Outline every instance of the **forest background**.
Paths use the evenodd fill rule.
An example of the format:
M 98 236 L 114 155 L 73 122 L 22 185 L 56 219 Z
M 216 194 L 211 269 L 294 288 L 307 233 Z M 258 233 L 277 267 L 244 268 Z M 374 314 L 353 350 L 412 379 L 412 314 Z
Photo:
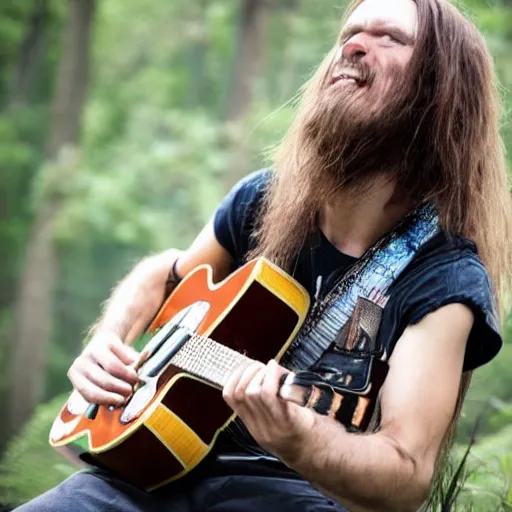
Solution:
M 294 114 L 291 100 L 336 39 L 344 1 L 327 0 L 101 0 L 1 0 L 0 5 L 0 405 L 0 502 L 6 507 L 20 503 L 58 483 L 75 470 L 46 444 L 49 427 L 70 388 L 65 372 L 82 347 L 83 337 L 115 283 L 143 256 L 170 247 L 185 248 L 212 214 L 220 199 L 240 177 L 267 164 L 263 152 L 281 139 Z M 505 348 L 494 362 L 476 372 L 460 424 L 450 466 L 439 495 L 455 510 L 512 510 L 512 318 L 509 312 L 505 325 Z M 467 0 L 457 3 L 483 31 L 495 60 L 507 111 L 512 103 L 512 0 Z M 504 115 L 502 132 L 507 148 L 512 150 L 512 132 L 509 117 Z M 457 493 L 449 486 L 468 445 L 472 449 L 462 472 L 456 474 Z

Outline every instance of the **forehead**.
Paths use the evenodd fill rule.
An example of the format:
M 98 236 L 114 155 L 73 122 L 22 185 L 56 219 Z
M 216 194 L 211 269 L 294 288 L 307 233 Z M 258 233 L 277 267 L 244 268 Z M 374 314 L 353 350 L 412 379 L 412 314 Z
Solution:
M 417 17 L 417 10 L 416 3 L 412 0 L 364 0 L 355 10 L 350 16 L 345 26 L 346 27 L 353 25 L 361 25 L 365 26 L 377 22 L 380 24 L 386 24 L 398 26 L 412 35 L 416 35 L 418 22 Z

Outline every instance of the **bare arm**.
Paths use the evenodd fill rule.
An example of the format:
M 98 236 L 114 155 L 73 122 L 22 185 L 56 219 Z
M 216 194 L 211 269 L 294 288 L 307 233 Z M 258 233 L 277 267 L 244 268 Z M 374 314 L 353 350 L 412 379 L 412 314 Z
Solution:
M 428 494 L 439 449 L 453 416 L 458 393 L 466 342 L 473 322 L 472 312 L 463 305 L 454 304 L 442 308 L 423 319 L 418 325 L 408 327 L 398 342 L 390 362 L 390 371 L 382 391 L 382 428 L 377 434 L 359 435 L 348 433 L 335 422 L 324 417 L 318 417 L 317 428 L 312 429 L 310 443 L 306 442 L 299 458 L 289 461 L 291 466 L 307 478 L 335 496 L 352 511 L 416 511 Z
M 279 378 L 288 371 L 271 361 L 266 365 L 258 363 L 236 371 L 224 389 L 224 396 L 227 402 L 242 419 L 253 436 L 260 444 L 326 493 L 334 497 L 353 512 L 416 511 L 428 494 L 438 453 L 448 427 L 452 421 L 458 394 L 466 343 L 473 321 L 473 315 L 469 309 L 459 304 L 452 304 L 433 312 L 416 325 L 407 328 L 398 342 L 390 361 L 390 369 L 381 395 L 382 415 L 381 430 L 373 434 L 362 435 L 349 433 L 337 421 L 278 398 Z
M 200 264 L 207 263 L 212 266 L 214 273 L 214 278 L 220 280 L 227 276 L 232 260 L 228 252 L 219 244 L 214 235 L 212 221 L 205 227 L 187 251 L 172 249 L 148 257 L 141 261 L 114 290 L 112 295 L 108 301 L 104 313 L 96 325 L 95 330 L 107 330 L 115 332 L 125 343 L 131 343 L 139 337 L 163 303 L 165 287 L 172 266 L 177 258 L 179 258 L 176 269 L 178 275 L 183 276 Z
M 137 264 L 134 268 L 114 289 L 106 304 L 103 314 L 92 329 L 94 333 L 106 331 L 113 332 L 124 342 L 130 344 L 138 337 L 156 313 L 164 298 L 165 285 L 170 269 L 176 258 L 182 255 L 182 251 L 171 249 L 164 252 L 146 258 Z
M 183 276 L 200 264 L 207 263 L 212 266 L 215 280 L 223 279 L 229 272 L 232 262 L 231 256 L 219 243 L 214 234 L 212 220 L 205 227 L 187 251 L 171 249 L 144 259 L 116 287 L 106 305 L 105 311 L 93 328 L 90 342 L 68 371 L 68 375 L 74 387 L 89 401 L 101 404 L 122 404 L 127 396 L 131 394 L 133 385 L 137 380 L 136 372 L 130 366 L 138 357 L 137 352 L 127 345 L 137 339 L 158 311 L 164 299 L 165 287 L 171 268 L 178 257 L 176 269 L 178 275 Z

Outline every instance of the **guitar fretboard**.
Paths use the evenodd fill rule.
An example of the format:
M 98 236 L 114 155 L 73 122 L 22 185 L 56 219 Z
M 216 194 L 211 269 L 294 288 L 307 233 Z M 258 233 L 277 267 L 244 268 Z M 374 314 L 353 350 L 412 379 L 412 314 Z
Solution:
M 241 366 L 251 363 L 251 359 L 238 352 L 210 339 L 197 335 L 193 335 L 171 360 L 172 364 L 195 376 L 202 378 L 222 388 L 227 382 L 232 373 Z

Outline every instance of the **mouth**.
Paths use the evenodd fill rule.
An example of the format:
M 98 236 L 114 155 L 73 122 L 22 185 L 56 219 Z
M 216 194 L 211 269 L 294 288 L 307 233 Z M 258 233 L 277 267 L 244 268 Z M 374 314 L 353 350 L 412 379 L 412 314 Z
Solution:
M 361 87 L 365 85 L 365 82 L 361 75 L 354 69 L 342 69 L 332 77 L 330 81 L 330 86 L 340 82 L 346 84 L 350 84 L 357 85 Z

